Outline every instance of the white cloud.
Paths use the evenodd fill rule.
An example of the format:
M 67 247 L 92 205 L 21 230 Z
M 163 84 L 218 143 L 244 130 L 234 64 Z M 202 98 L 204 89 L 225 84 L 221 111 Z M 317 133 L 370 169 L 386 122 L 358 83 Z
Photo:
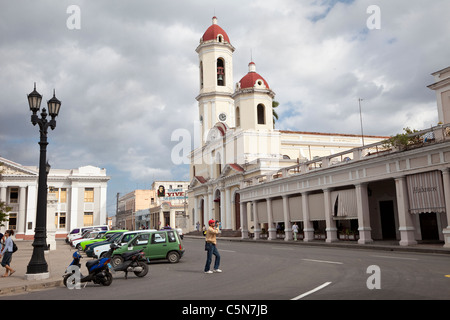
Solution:
M 48 101 L 54 87 L 62 105 L 56 129 L 49 133 L 49 156 L 53 167 L 71 168 L 89 164 L 106 168 L 112 179 L 109 185 L 110 194 L 129 192 L 138 183 L 151 184 L 151 179 L 178 179 L 187 177 L 186 166 L 176 166 L 168 160 L 175 142 L 170 141 L 172 131 L 181 127 L 193 133 L 198 110 L 195 99 L 199 91 L 197 45 L 201 36 L 211 23 L 211 18 L 215 13 L 236 49 L 234 56 L 234 83 L 246 74 L 251 52 L 258 71 L 268 82 L 280 103 L 278 129 L 360 134 L 358 98 L 362 98 L 364 129 L 366 134 L 389 135 L 401 132 L 403 127 L 422 128 L 437 123 L 435 93 L 425 87 L 434 81 L 430 74 L 449 65 L 450 50 L 446 31 L 450 29 L 450 22 L 444 15 L 450 8 L 447 0 L 436 0 L 431 3 L 415 0 L 378 1 L 381 11 L 381 30 L 367 30 L 367 8 L 374 1 L 304 1 L 286 0 L 230 1 L 212 4 L 208 1 L 77 1 L 81 11 L 81 30 L 68 30 L 66 25 L 68 3 L 48 1 L 32 2 L 19 0 L 3 4 L 0 14 L 0 31 L 3 37 L 0 47 L 0 95 L 0 155 L 25 165 L 34 165 L 38 162 L 37 129 L 30 124 L 26 97 L 36 81 L 38 90 Z

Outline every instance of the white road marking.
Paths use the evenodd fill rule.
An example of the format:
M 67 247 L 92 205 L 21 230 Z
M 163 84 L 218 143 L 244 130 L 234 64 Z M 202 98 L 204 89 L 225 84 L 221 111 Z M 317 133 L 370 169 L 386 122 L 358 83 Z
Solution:
M 234 253 L 237 251 L 229 250 L 219 249 L 219 252 L 230 252 Z
M 340 264 L 340 265 L 344 263 L 340 262 L 330 261 L 319 260 L 307 259 L 302 259 L 303 261 L 316 262 L 323 263 L 336 264 Z
M 307 292 L 296 297 L 291 299 L 292 300 L 299 300 L 305 297 L 322 289 L 331 284 L 333 282 L 327 282 L 317 287 L 316 288 Z
M 372 255 L 372 257 L 387 258 L 393 259 L 410 260 L 417 261 L 420 259 L 414 258 L 399 257 L 395 256 L 396 257 L 390 256 L 384 256 Z

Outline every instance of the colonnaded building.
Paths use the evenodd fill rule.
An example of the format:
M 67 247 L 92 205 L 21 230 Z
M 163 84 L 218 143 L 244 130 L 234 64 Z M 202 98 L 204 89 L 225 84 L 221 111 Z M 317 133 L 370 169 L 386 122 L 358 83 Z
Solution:
M 192 217 L 192 225 L 197 221 L 204 225 L 209 218 L 221 220 L 224 229 L 233 230 L 244 239 L 249 237 L 292 240 L 292 224 L 299 225 L 299 238 L 303 241 L 322 239 L 327 242 L 355 240 L 362 244 L 371 243 L 375 240 L 393 240 L 404 246 L 415 245 L 419 242 L 428 241 L 444 242 L 445 248 L 450 246 L 450 67 L 433 73 L 436 82 L 427 87 L 436 92 L 439 123 L 435 126 L 409 135 L 402 141 L 385 137 L 364 137 L 365 143 L 358 136 L 274 130 L 272 120 L 272 105 L 274 94 L 267 81 L 257 73 L 253 61 L 249 65 L 249 72 L 233 88 L 232 57 L 234 49 L 226 32 L 217 25 L 217 19 L 213 17 L 213 23 L 204 34 L 197 49 L 200 73 L 199 115 L 202 135 L 200 147 L 190 153 L 189 211 Z
M 275 94 L 266 79 L 256 72 L 255 62 L 249 62 L 248 73 L 235 84 L 233 78 L 233 47 L 227 34 L 217 23 L 217 18 L 213 17 L 212 25 L 205 31 L 196 50 L 199 58 L 199 94 L 196 98 L 199 106 L 200 146 L 190 153 L 190 184 L 188 194 L 192 226 L 198 223 L 203 227 L 211 217 L 222 222 L 222 229 L 239 231 L 241 227 L 239 203 L 239 191 L 243 180 L 264 175 L 278 169 L 360 146 L 364 143 L 371 144 L 388 138 L 377 136 L 366 136 L 362 137 L 357 135 L 275 130 L 273 118 L 273 105 Z M 342 161 L 349 159 L 338 159 Z
M 105 174 L 107 170 L 92 166 L 84 166 L 76 169 L 50 169 L 47 181 L 49 198 L 47 209 L 47 231 L 51 230 L 57 238 L 63 238 L 74 228 L 82 226 L 107 225 L 106 201 L 107 197 L 107 183 L 111 178 Z M 0 202 L 4 202 L 11 209 L 8 213 L 8 220 L 2 229 L 13 229 L 15 233 L 15 238 L 27 240 L 34 237 L 36 214 L 39 168 L 32 166 L 24 166 L 7 159 L 0 157 Z

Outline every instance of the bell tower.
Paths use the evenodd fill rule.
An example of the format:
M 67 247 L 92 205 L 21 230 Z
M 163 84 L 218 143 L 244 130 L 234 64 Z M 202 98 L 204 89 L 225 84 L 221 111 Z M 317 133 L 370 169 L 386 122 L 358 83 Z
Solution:
M 199 85 L 200 89 L 199 94 L 196 98 L 199 106 L 199 114 L 201 138 L 202 145 L 206 142 L 206 138 L 210 129 L 219 122 L 223 123 L 228 127 L 234 127 L 234 102 L 232 97 L 233 91 L 233 53 L 235 49 L 231 44 L 227 34 L 217 23 L 217 18 L 213 17 L 211 26 L 205 32 L 200 40 L 200 44 L 196 49 L 199 59 Z

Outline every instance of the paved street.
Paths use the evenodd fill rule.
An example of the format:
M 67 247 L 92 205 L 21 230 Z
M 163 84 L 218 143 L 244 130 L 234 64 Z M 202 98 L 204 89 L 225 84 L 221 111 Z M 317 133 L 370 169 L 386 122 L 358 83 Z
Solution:
M 124 273 L 116 273 L 111 287 L 103 287 L 89 283 L 85 288 L 78 290 L 70 290 L 64 287 L 60 287 L 24 294 L 2 297 L 2 299 L 61 300 L 85 299 L 90 300 L 106 299 L 139 300 L 274 300 L 402 300 L 449 300 L 450 294 L 450 266 L 450 255 L 446 255 L 422 253 L 372 250 L 359 250 L 321 246 L 287 245 L 282 242 L 264 243 L 255 243 L 232 241 L 219 241 L 218 247 L 222 257 L 221 274 L 203 274 L 203 268 L 205 260 L 204 239 L 185 238 L 186 254 L 177 265 L 164 262 L 151 262 L 149 274 L 144 278 L 138 278 L 131 274 L 128 279 L 124 279 Z M 86 260 L 84 258 L 82 270 L 84 273 Z

